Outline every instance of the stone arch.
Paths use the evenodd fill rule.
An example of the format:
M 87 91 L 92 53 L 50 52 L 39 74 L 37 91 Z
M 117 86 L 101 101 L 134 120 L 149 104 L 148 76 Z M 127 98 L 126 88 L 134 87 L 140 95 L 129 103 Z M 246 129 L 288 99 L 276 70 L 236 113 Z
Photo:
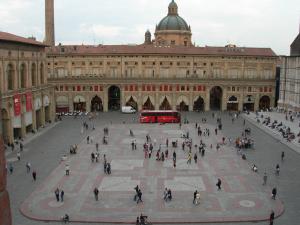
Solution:
M 144 95 L 143 102 L 143 110 L 155 110 L 155 108 L 154 103 L 155 105 L 154 97 L 149 95 L 145 96 Z
M 194 99 L 193 110 L 194 111 L 198 112 L 202 111 L 205 111 L 205 102 L 203 97 L 202 96 L 198 96 Z
M 255 99 L 253 95 L 247 95 L 244 99 L 243 106 L 243 110 L 252 111 L 254 111 Z
M 11 63 L 9 63 L 6 68 L 6 84 L 7 90 L 14 90 L 15 86 L 15 82 L 16 78 L 15 75 L 16 71 L 15 73 L 15 68 L 13 64 Z
M 171 99 L 169 96 L 165 95 L 163 96 L 161 96 L 160 101 L 159 110 L 172 110 Z
M 20 79 L 19 77 L 20 86 L 18 87 L 22 88 L 26 88 L 27 86 L 27 67 L 25 63 L 22 63 L 20 66 Z
M 210 93 L 210 109 L 213 110 L 221 110 L 222 108 L 222 101 L 223 91 L 221 87 L 219 86 L 215 86 L 211 88 Z
M 270 109 L 271 99 L 269 96 L 265 95 L 261 97 L 259 101 L 259 109 L 261 110 L 265 110 L 269 109 L 268 110 Z
M 76 111 L 85 112 L 86 110 L 86 101 L 85 97 L 84 97 L 81 95 L 76 95 L 73 99 L 73 107 L 74 111 Z
M 188 97 L 181 95 L 183 96 L 179 96 L 177 100 L 176 107 L 177 110 L 180 111 L 189 111 L 189 102 Z
M 94 111 L 103 112 L 103 102 L 101 98 L 102 97 L 100 97 L 97 95 L 93 97 L 91 101 L 91 109 L 92 113 Z
M 56 101 L 56 112 L 60 113 L 65 112 L 63 113 L 69 112 L 69 100 L 67 96 L 61 95 L 62 96 L 57 96 Z
M 9 131 L 10 117 L 8 112 L 4 107 L 2 110 L 1 108 L 2 122 L 2 132 L 3 138 L 5 143 L 9 143 L 10 142 Z
M 227 110 L 230 111 L 238 111 L 238 98 L 235 96 L 233 95 L 229 97 L 227 103 Z
M 37 76 L 36 71 L 37 73 L 37 67 L 35 63 L 32 63 L 31 66 L 31 82 L 32 86 L 37 86 Z
M 127 96 L 126 100 L 126 104 L 124 105 L 129 106 L 130 106 L 134 108 L 134 109 L 138 111 L 138 107 L 137 98 L 134 96 Z
M 117 85 L 113 85 L 108 88 L 108 110 L 112 111 L 116 111 L 120 110 L 121 102 L 121 91 L 120 87 L 116 86 Z

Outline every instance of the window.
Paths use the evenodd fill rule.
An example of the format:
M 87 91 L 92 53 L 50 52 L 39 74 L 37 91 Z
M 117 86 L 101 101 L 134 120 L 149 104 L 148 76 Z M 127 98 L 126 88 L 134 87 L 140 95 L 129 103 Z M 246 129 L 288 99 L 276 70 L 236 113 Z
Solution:
M 252 92 L 252 88 L 250 87 L 248 87 L 248 92 Z
M 14 88 L 14 79 L 15 81 L 14 76 L 15 72 L 12 64 L 9 64 L 7 68 L 7 89 L 9 90 L 13 90 Z
M 27 87 L 26 86 L 27 75 L 26 70 L 26 65 L 24 64 L 23 63 L 20 67 L 20 86 L 18 87 L 23 88 Z
M 171 40 L 171 45 L 175 45 L 175 40 Z
M 41 63 L 40 68 L 40 83 L 43 84 L 44 84 L 45 79 L 44 78 L 44 65 L 45 64 Z
M 31 74 L 32 86 L 36 86 L 37 84 L 36 68 L 36 64 L 33 63 L 31 67 Z

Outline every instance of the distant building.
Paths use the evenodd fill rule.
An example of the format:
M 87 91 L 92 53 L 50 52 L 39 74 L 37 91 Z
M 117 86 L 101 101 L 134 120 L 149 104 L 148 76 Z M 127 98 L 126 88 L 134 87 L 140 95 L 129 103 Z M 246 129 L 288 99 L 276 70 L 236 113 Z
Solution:
M 147 109 L 169 109 L 185 111 L 230 110 L 255 110 L 273 107 L 275 102 L 275 79 L 277 56 L 270 48 L 256 48 L 238 47 L 234 45 L 229 45 L 221 47 L 197 47 L 192 44 L 192 33 L 191 28 L 185 20 L 179 16 L 177 4 L 172 0 L 168 7 L 168 14 L 155 27 L 154 39 L 151 41 L 151 31 L 146 31 L 144 43 L 139 45 L 60 45 L 47 49 L 47 59 L 49 83 L 55 86 L 56 112 L 77 111 L 101 111 L 120 110 L 121 106 L 130 105 L 138 110 Z M 54 34 L 53 27 L 49 25 L 47 34 Z M 47 11 L 46 17 L 53 18 L 54 12 Z
M 283 108 L 287 110 L 300 111 L 300 32 L 291 45 L 290 56 L 282 56 L 282 62 L 280 74 L 280 97 L 278 101 L 278 106 Z
M 47 68 L 45 48 L 46 46 L 42 43 L 37 41 L 32 38 L 25 38 L 4 32 L 0 32 L 0 91 L 2 94 L 1 115 L 2 113 L 2 130 L 5 143 L 10 144 L 16 139 L 23 138 L 29 133 L 36 131 L 47 123 L 53 121 L 55 117 L 54 94 L 54 89 L 48 85 L 46 74 Z

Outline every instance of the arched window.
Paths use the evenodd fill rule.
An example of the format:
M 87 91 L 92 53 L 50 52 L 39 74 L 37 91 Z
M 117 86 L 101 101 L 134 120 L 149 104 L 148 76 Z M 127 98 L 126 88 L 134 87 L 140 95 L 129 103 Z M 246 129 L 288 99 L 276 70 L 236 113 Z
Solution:
M 44 65 L 45 64 L 41 63 L 40 68 L 40 83 L 43 84 L 44 84 Z
M 20 80 L 19 78 L 20 82 L 20 88 L 26 88 L 27 73 L 26 69 L 26 65 L 24 64 L 23 63 L 20 67 Z
M 32 86 L 36 86 L 37 84 L 36 68 L 36 64 L 34 62 L 31 67 L 31 76 Z
M 15 81 L 14 76 L 15 72 L 12 64 L 9 64 L 7 67 L 7 72 L 6 70 L 7 76 L 7 90 L 13 90 L 14 88 L 14 79 Z

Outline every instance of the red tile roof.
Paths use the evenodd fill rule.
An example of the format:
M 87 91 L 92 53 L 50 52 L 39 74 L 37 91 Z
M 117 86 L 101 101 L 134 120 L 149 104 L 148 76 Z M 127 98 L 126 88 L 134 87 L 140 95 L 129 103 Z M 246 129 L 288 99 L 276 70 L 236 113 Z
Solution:
M 26 38 L 12 34 L 0 31 L 0 41 L 5 41 L 19 43 L 33 45 L 46 47 L 47 45 L 44 44 L 44 43 L 36 41 L 32 39 L 28 38 Z
M 173 46 L 166 47 L 162 46 L 161 47 L 152 45 L 101 45 L 97 46 L 89 45 L 63 45 L 59 46 L 53 47 L 46 49 L 50 55 L 52 54 L 79 55 L 106 55 L 135 54 L 155 55 L 157 54 L 180 55 L 198 55 L 237 56 L 251 56 L 274 57 L 278 56 L 269 48 L 257 48 L 235 47 L 211 47 L 207 46 L 203 47 L 195 47 Z

